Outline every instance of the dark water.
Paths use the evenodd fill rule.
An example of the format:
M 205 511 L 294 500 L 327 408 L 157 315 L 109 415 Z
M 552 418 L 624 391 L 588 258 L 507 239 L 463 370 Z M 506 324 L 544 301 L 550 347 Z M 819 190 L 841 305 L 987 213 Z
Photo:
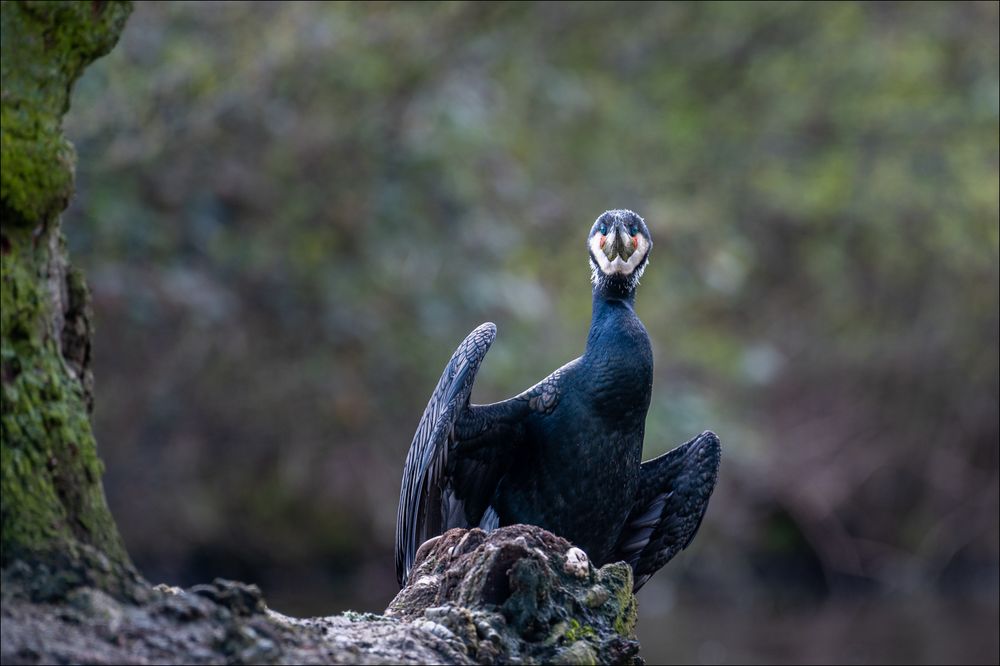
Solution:
M 738 663 L 809 664 L 832 663 L 857 664 L 996 664 L 1000 658 L 1000 643 L 998 639 L 998 611 L 996 606 L 927 598 L 916 600 L 829 601 L 820 605 L 779 612 L 721 606 L 676 605 L 668 610 L 656 603 L 647 603 L 645 609 L 640 598 L 640 618 L 638 630 L 644 657 L 649 664 L 717 664 Z

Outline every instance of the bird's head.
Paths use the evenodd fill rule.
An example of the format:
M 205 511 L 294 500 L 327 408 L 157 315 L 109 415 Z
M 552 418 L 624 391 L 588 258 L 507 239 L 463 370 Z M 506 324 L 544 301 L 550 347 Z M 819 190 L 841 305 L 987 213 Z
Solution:
M 593 283 L 597 289 L 611 294 L 632 295 L 647 264 L 652 242 L 647 226 L 640 216 L 629 210 L 610 210 L 599 216 L 591 229 L 588 242 Z

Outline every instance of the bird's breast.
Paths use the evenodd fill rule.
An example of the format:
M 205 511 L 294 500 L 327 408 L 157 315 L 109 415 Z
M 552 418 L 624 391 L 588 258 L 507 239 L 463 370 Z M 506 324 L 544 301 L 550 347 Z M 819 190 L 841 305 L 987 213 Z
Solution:
M 607 347 L 594 354 L 581 377 L 583 384 L 581 393 L 586 397 L 592 410 L 599 414 L 612 416 L 616 414 L 640 416 L 644 418 L 651 397 L 652 379 L 652 356 L 647 339 Z

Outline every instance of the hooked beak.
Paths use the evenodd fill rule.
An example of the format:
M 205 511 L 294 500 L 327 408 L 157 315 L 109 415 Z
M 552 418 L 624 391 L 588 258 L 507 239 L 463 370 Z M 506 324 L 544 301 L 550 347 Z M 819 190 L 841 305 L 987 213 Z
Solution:
M 619 255 L 623 261 L 628 261 L 637 248 L 636 243 L 632 236 L 629 235 L 621 224 L 616 224 L 611 230 L 604 240 L 602 250 L 609 262 L 613 262 Z
M 614 224 L 606 235 L 594 234 L 590 240 L 591 255 L 598 269 L 605 275 L 619 275 L 630 276 L 644 260 L 649 248 L 649 243 L 640 233 L 635 236 L 629 235 L 624 225 Z

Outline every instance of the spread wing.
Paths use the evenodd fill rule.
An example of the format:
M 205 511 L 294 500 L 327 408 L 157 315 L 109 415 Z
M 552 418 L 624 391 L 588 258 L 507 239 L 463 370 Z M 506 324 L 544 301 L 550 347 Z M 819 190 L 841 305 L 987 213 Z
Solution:
M 652 575 L 692 541 L 700 525 L 716 483 L 721 455 L 719 439 L 714 433 L 707 431 L 663 455 L 642 464 L 640 483 L 635 502 L 620 536 L 615 559 L 627 561 L 634 571 L 634 592 L 638 590 Z
M 578 361 L 567 364 L 522 393 L 507 400 L 487 405 L 469 405 L 469 399 L 477 371 L 496 335 L 494 323 L 484 323 L 469 334 L 451 357 L 431 397 L 417 428 L 404 465 L 396 528 L 396 571 L 400 586 L 405 585 L 418 547 L 425 541 L 454 527 L 479 527 L 488 530 L 498 527 L 500 519 L 491 504 L 500 481 L 516 458 L 518 447 L 526 442 L 529 416 L 545 417 L 552 413 L 560 401 L 560 380 Z
M 396 564 L 397 578 L 401 586 L 405 584 L 418 547 L 426 540 L 454 527 L 478 526 L 490 530 L 498 526 L 499 518 L 490 504 L 500 479 L 510 463 L 512 450 L 523 439 L 525 415 L 539 402 L 530 402 L 534 394 L 530 391 L 505 401 L 489 405 L 469 405 L 469 399 L 477 371 L 496 336 L 495 324 L 487 322 L 474 329 L 458 347 L 445 368 L 419 423 L 404 465 L 396 527 Z
M 444 370 L 422 416 L 409 449 L 403 472 L 396 527 L 396 570 L 400 586 L 404 585 L 418 546 L 427 539 L 443 532 L 456 517 L 448 515 L 450 510 L 441 482 L 447 467 L 450 440 L 459 414 L 467 406 L 473 383 L 480 364 L 495 339 L 496 329 L 495 324 L 487 322 L 474 329 L 457 348 Z

